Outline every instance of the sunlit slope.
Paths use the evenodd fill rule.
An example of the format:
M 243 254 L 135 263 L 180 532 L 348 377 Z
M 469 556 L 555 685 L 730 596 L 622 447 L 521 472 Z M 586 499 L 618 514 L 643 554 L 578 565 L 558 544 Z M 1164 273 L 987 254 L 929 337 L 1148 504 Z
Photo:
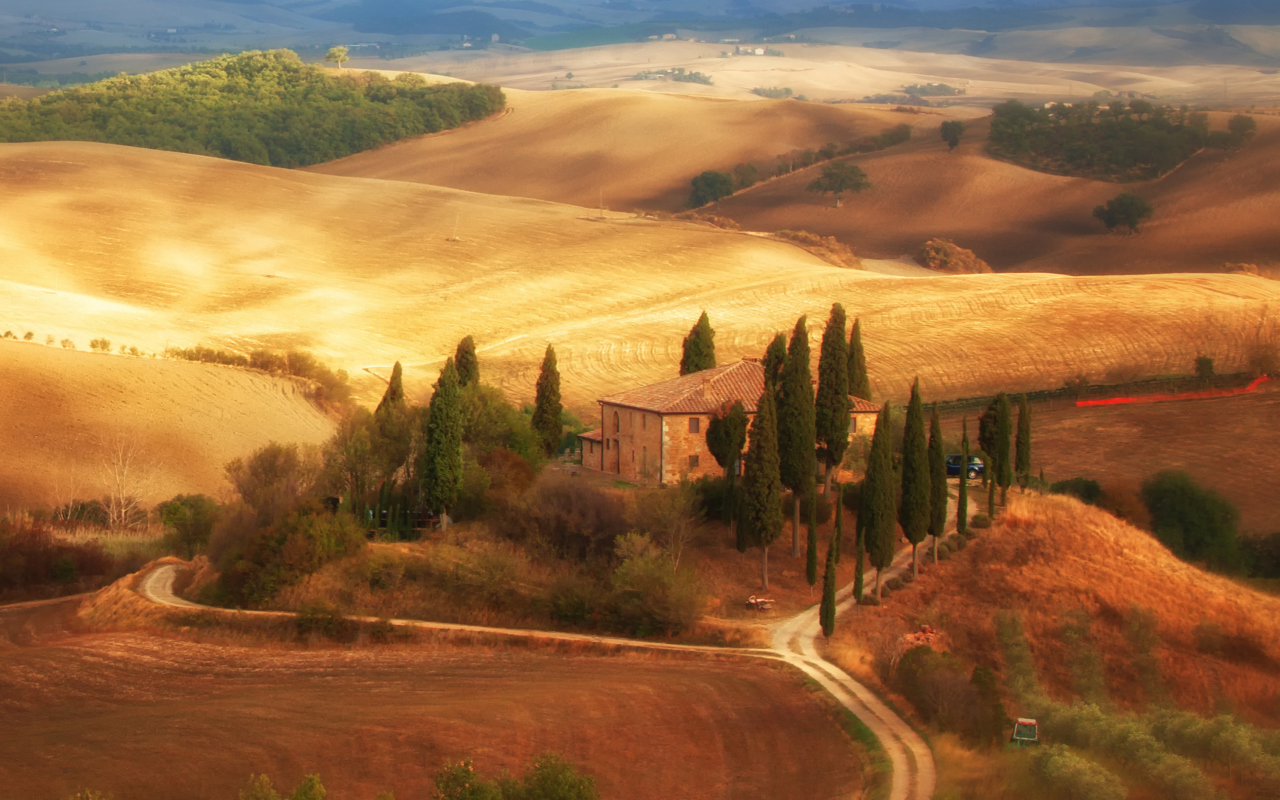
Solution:
M 293 381 L 229 368 L 153 359 L 70 351 L 36 344 L 0 342 L 0 506 L 18 508 L 106 496 L 113 472 L 106 466 L 111 453 L 134 452 L 129 486 L 147 503 L 189 492 L 219 493 L 225 485 L 222 469 L 225 463 L 271 441 L 319 444 L 331 434 L 332 424 L 306 397 L 304 387 Z
M 510 113 L 443 134 L 429 135 L 310 168 L 326 174 L 411 181 L 501 195 L 531 197 L 584 206 L 630 211 L 636 208 L 679 210 L 688 200 L 691 179 L 706 169 L 729 170 L 739 162 L 753 162 L 771 172 L 777 156 L 795 149 L 812 148 L 874 134 L 904 119 L 890 112 L 789 101 L 737 101 L 720 98 L 604 90 L 541 92 L 507 90 Z
M 879 257 L 911 253 L 926 239 L 943 235 L 973 250 L 997 268 L 1052 271 L 1086 274 L 1219 270 L 1225 262 L 1275 263 L 1280 249 L 1280 229 L 1273 222 L 1280 217 L 1280 118 L 1258 115 L 1259 135 L 1239 153 L 1224 157 L 1219 151 L 1205 151 L 1163 179 L 1135 184 L 1119 184 L 1044 174 L 992 159 L 985 154 L 987 121 L 971 122 L 965 141 L 952 153 L 934 132 L 904 146 L 854 159 L 867 173 L 874 188 L 845 201 L 843 209 L 805 190 L 819 168 L 796 173 L 722 202 L 720 212 L 751 228 L 770 230 L 800 227 L 840 238 L 861 254 Z M 1092 209 L 1126 190 L 1148 197 L 1156 213 L 1137 235 L 1108 234 L 1092 216 Z M 1214 127 L 1225 128 L 1226 115 L 1214 114 Z
M 712 316 L 720 360 L 760 355 L 775 331 L 790 330 L 799 314 L 810 314 L 815 342 L 832 301 L 862 317 L 874 385 L 879 396 L 901 397 L 918 374 L 929 397 L 975 396 L 996 389 L 1056 386 L 1074 375 L 1136 365 L 1154 372 L 1185 371 L 1197 354 L 1214 354 L 1221 370 L 1248 357 L 1260 333 L 1270 335 L 1268 306 L 1280 300 L 1280 283 L 1240 276 L 1165 276 L 1075 279 L 1046 274 L 895 278 L 837 268 L 785 243 L 688 224 L 635 220 L 620 214 L 601 222 L 591 210 L 537 201 L 496 197 L 407 183 L 333 177 L 105 145 L 39 144 L 0 147 L 0 178 L 9 189 L 0 204 L 5 281 L 0 282 L 0 327 L 74 339 L 82 349 L 96 335 L 148 350 L 199 343 L 228 347 L 303 347 L 362 379 L 362 397 L 375 400 L 382 387 L 365 369 L 382 376 L 396 359 L 406 363 L 409 392 L 425 393 L 462 335 L 476 336 L 484 378 L 528 401 L 546 343 L 556 344 L 566 403 L 586 411 L 598 396 L 675 375 L 683 336 L 703 309 Z

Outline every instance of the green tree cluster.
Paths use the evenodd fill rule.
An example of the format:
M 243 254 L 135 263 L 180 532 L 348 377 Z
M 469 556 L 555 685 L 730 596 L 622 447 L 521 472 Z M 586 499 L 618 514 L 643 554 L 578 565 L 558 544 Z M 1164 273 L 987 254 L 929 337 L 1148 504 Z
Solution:
M 691 181 L 692 189 L 690 200 L 690 206 L 697 208 L 719 200 L 733 194 L 735 190 L 733 176 L 724 172 L 709 170 L 700 174 Z
M 1011 99 L 994 107 L 988 149 L 993 155 L 1042 171 L 1111 180 L 1138 180 L 1154 178 L 1171 171 L 1210 141 L 1208 115 L 1181 107 L 1155 106 L 1144 100 L 1114 101 L 1105 107 L 1094 101 L 1036 109 Z
M 1184 471 L 1161 471 L 1142 484 L 1140 495 L 1151 516 L 1153 530 L 1157 538 L 1176 555 L 1185 560 L 1207 562 L 1211 568 L 1227 571 L 1237 570 L 1242 563 L 1237 530 L 1239 513 L 1235 506 L 1216 492 L 1201 486 Z
M 1121 226 L 1127 227 L 1131 233 L 1137 232 L 1142 222 L 1152 216 L 1154 209 L 1150 202 L 1138 195 L 1126 192 L 1118 195 L 1103 205 L 1096 206 L 1092 215 L 1104 224 L 1109 231 Z
M 964 122 L 957 120 L 951 120 L 941 123 L 940 132 L 942 140 L 949 145 L 949 149 L 953 151 L 958 146 L 965 129 Z
M 303 62 L 292 51 L 278 50 L 225 56 L 187 66 L 143 75 L 122 76 L 24 101 L 14 100 L 0 104 L 0 142 L 67 140 L 101 142 L 227 158 L 257 164 L 292 168 L 322 163 L 413 136 L 441 131 L 489 116 L 505 107 L 505 97 L 499 88 L 483 84 L 455 83 L 428 85 L 422 77 L 406 73 L 391 80 L 375 73 L 336 74 Z
M 841 207 L 841 198 L 844 193 L 858 193 L 871 188 L 871 184 L 865 172 L 857 165 L 842 162 L 824 166 L 821 176 L 810 183 L 807 187 L 807 191 L 824 194 L 830 193 L 834 195 L 836 208 Z

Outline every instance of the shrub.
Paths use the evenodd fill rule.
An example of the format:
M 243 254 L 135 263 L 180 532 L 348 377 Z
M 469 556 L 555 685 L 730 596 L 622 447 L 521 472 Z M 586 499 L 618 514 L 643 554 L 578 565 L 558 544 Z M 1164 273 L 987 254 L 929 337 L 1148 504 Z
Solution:
M 75 343 L 71 339 L 63 338 L 60 344 L 63 349 L 68 349 L 73 350 L 77 349 Z
M 897 591 L 903 588 L 904 584 L 900 577 L 893 577 L 884 584 L 884 587 L 892 591 Z
M 111 341 L 105 338 L 98 338 L 91 340 L 90 345 L 92 351 L 99 352 L 109 353 L 111 349 Z
M 785 99 L 790 98 L 793 94 L 793 90 L 789 87 L 756 87 L 751 90 L 753 94 L 770 99 Z
M 872 593 L 866 593 L 858 602 L 859 605 L 872 606 L 878 606 L 881 604 L 879 599 Z
M 915 258 L 922 266 L 935 271 L 952 274 L 979 274 L 992 272 L 992 268 L 972 251 L 961 247 L 946 239 L 934 238 L 923 243 Z
M 660 632 L 670 635 L 678 634 L 696 622 L 700 612 L 701 602 L 695 580 L 689 571 L 678 571 L 668 556 L 646 536 L 632 533 L 617 539 L 616 552 L 619 562 L 612 579 L 611 613 L 618 628 L 640 636 Z
M 1213 491 L 1201 487 L 1185 472 L 1165 471 L 1157 474 L 1141 486 L 1141 497 L 1151 516 L 1153 531 L 1158 539 L 1180 558 L 1207 562 L 1213 569 L 1236 570 L 1243 566 L 1236 528 L 1239 515 L 1234 505 Z
M 296 513 L 264 527 L 256 515 L 230 514 L 231 524 L 244 526 L 243 531 L 237 531 L 232 545 L 224 552 L 216 530 L 210 548 L 212 556 L 220 556 L 220 562 L 232 562 L 220 574 L 218 587 L 224 601 L 237 605 L 258 605 L 264 603 L 278 591 L 334 560 L 358 553 L 366 546 L 365 532 L 353 517 L 346 514 Z
M 984 513 L 977 513 L 972 516 L 970 523 L 970 527 L 974 529 L 986 529 L 991 527 L 992 521 L 990 517 Z
M 1093 216 L 1103 223 L 1109 231 L 1120 226 L 1128 227 L 1131 232 L 1136 233 L 1141 223 L 1153 215 L 1154 209 L 1148 201 L 1141 197 L 1132 193 L 1122 193 L 1105 204 L 1096 207 L 1093 212 Z
M 349 623 L 337 609 L 324 602 L 304 604 L 295 618 L 295 625 L 298 635 L 305 638 L 314 635 L 322 636 L 326 638 L 337 639 L 345 633 Z
M 596 488 L 571 478 L 547 476 L 535 484 L 520 501 L 508 507 L 503 516 L 503 530 L 515 540 L 546 547 L 560 556 L 582 561 L 613 556 L 616 539 L 628 531 L 624 502 L 618 492 Z
M 690 205 L 695 208 L 703 206 L 733 194 L 734 190 L 734 181 L 732 176 L 727 173 L 711 170 L 703 172 L 691 181 L 692 189 L 690 200 Z
M 30 331 L 27 331 L 22 338 L 25 341 L 32 341 L 34 337 L 34 332 Z
M 1063 745 L 1055 745 L 1041 749 L 1034 757 L 1033 762 L 1036 774 L 1049 785 L 1056 796 L 1072 800 L 1124 800 L 1129 792 L 1119 778 L 1101 766 L 1082 757 Z
M 52 587 L 65 586 L 96 578 L 104 578 L 111 573 L 114 563 L 112 558 L 97 541 L 74 544 L 60 540 L 46 527 L 29 523 L 15 523 L 0 520 L 0 592 L 20 591 L 38 587 Z
M 220 509 L 217 503 L 205 495 L 178 495 L 156 507 L 156 516 L 171 531 L 166 540 L 170 550 L 178 553 L 189 560 L 208 544 Z
M 950 654 L 936 652 L 927 645 L 918 645 L 904 653 L 893 671 L 891 681 L 895 689 L 907 699 L 925 721 L 936 724 L 944 730 L 965 730 L 971 725 L 979 704 L 979 697 L 964 667 L 956 657 Z
M 1081 477 L 1076 477 L 1052 483 L 1049 488 L 1052 493 L 1068 495 L 1075 497 L 1085 503 L 1094 506 L 1100 506 L 1103 496 L 1103 492 L 1101 486 L 1097 481 Z

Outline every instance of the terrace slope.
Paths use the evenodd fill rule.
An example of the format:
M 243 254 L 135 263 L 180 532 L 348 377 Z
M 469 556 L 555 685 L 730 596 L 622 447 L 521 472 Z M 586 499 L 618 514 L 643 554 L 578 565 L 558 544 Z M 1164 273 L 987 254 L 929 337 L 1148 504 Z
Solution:
M 545 345 L 556 344 L 566 403 L 587 413 L 600 396 L 676 376 L 682 337 L 703 308 L 711 315 L 721 361 L 760 355 L 773 335 L 807 312 L 815 341 L 832 301 L 861 316 L 876 395 L 900 398 L 918 374 L 929 397 L 975 396 L 999 389 L 1054 387 L 1083 371 L 1098 375 L 1123 364 L 1161 372 L 1185 371 L 1198 353 L 1212 354 L 1222 371 L 1247 359 L 1259 338 L 1274 335 L 1270 306 L 1280 301 L 1280 284 L 1248 276 L 1212 275 L 1075 278 L 1038 274 L 900 278 L 834 267 L 787 243 L 700 226 L 611 215 L 603 221 L 576 207 L 395 182 L 325 176 L 176 154 L 78 142 L 0 146 L 0 176 L 8 190 L 0 202 L 0 236 L 7 280 L 0 282 L 0 327 L 86 342 L 97 335 L 155 352 L 167 344 L 308 349 L 356 377 L 364 368 L 381 375 L 402 359 L 410 394 L 425 394 L 460 337 L 476 336 L 483 377 L 518 399 L 529 400 Z M 376 400 L 382 383 L 366 375 L 363 399 Z

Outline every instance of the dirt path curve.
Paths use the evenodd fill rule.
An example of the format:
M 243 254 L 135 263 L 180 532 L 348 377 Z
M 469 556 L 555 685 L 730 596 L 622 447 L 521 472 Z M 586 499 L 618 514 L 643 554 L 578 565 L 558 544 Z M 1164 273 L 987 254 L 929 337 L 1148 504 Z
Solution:
M 772 649 L 721 647 L 677 644 L 539 630 L 501 628 L 405 619 L 389 620 L 394 625 L 424 629 L 468 632 L 542 640 L 587 642 L 618 647 L 725 655 L 782 660 L 816 681 L 869 728 L 880 741 L 893 767 L 889 800 L 931 800 L 936 782 L 936 771 L 931 751 L 918 733 L 872 692 L 818 652 L 814 641 L 820 633 L 818 606 L 814 606 L 776 625 Z M 161 564 L 145 576 L 137 589 L 143 597 L 162 605 L 188 609 L 203 609 L 228 613 L 292 618 L 289 612 L 255 611 L 234 611 L 198 605 L 176 596 L 173 591 L 177 564 Z M 882 574 L 885 580 L 910 568 L 910 549 L 899 551 L 892 567 Z M 838 591 L 838 613 L 842 613 L 855 603 L 851 584 Z M 867 571 L 868 586 L 874 579 L 874 571 Z M 358 620 L 372 622 L 373 618 L 353 617 Z

